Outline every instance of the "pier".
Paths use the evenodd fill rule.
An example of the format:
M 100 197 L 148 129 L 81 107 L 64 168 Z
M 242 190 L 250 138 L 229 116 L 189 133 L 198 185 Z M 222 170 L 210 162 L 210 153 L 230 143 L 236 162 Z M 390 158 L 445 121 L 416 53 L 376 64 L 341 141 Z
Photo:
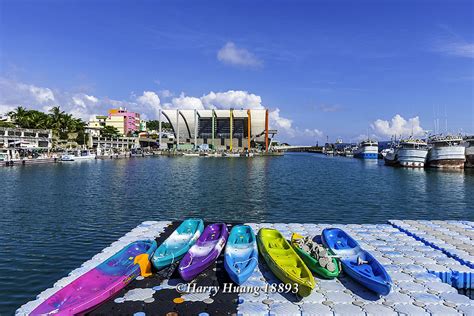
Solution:
M 216 263 L 191 283 L 198 288 L 207 289 L 211 286 L 219 290 L 186 293 L 180 284 L 185 283 L 179 277 L 173 266 L 147 278 L 139 277 L 110 300 L 91 311 L 90 315 L 118 314 L 139 315 L 281 315 L 398 315 L 402 314 L 417 315 L 472 315 L 474 310 L 474 300 L 458 292 L 473 289 L 474 229 L 474 222 L 464 221 L 432 221 L 392 220 L 385 224 L 350 224 L 346 225 L 297 223 L 248 223 L 256 232 L 263 227 L 278 229 L 288 240 L 293 232 L 317 237 L 325 227 L 340 227 L 357 239 L 363 248 L 371 252 L 384 266 L 393 280 L 393 288 L 389 295 L 381 297 L 367 290 L 344 274 L 333 280 L 324 280 L 316 277 L 316 287 L 310 296 L 301 299 L 291 294 L 281 294 L 262 291 L 257 295 L 253 292 L 239 292 L 222 290 L 231 282 L 223 266 L 223 254 L 219 257 Z M 58 281 L 52 287 L 38 294 L 36 299 L 25 304 L 16 311 L 16 315 L 26 315 L 47 298 L 78 277 L 96 266 L 131 242 L 143 239 L 155 239 L 160 245 L 180 223 L 168 221 L 146 221 L 141 224 Z M 280 282 L 261 259 L 259 264 L 245 286 L 261 289 Z

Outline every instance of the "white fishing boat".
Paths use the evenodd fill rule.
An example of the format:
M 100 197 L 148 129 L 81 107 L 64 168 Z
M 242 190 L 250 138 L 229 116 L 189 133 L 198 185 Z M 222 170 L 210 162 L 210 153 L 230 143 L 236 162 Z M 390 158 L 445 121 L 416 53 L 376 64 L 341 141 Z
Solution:
M 463 139 L 460 135 L 436 135 L 430 137 L 428 141 L 430 147 L 427 160 L 430 167 L 443 168 L 463 168 L 466 158 L 465 154 L 466 148 L 461 144 Z
M 96 159 L 96 155 L 92 153 L 88 150 L 78 150 L 76 151 L 67 153 L 62 155 L 60 160 L 64 162 L 79 161 L 91 160 Z
M 186 153 L 186 152 L 182 154 L 184 155 L 182 156 L 189 157 L 199 157 L 200 155 L 201 154 L 192 152 Z
M 428 146 L 426 141 L 410 137 L 410 138 L 402 140 L 400 142 L 396 149 L 397 162 L 400 166 L 404 167 L 408 167 L 421 168 L 425 166 L 428 153 Z
M 224 153 L 224 157 L 241 157 L 240 154 L 241 153 L 235 153 L 229 152 L 231 153 Z
M 472 136 L 469 136 L 464 139 L 466 146 L 465 152 L 466 160 L 466 167 L 474 168 L 474 135 L 470 135 Z
M 354 152 L 354 156 L 355 158 L 368 159 L 378 159 L 378 142 L 373 140 L 368 139 L 366 140 L 361 142 L 355 150 Z

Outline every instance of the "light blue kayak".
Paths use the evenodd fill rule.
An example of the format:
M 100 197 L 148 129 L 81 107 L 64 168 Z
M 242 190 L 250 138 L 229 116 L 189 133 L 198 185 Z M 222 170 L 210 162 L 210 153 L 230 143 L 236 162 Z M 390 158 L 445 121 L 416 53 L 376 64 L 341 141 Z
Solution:
M 338 228 L 328 228 L 323 230 L 322 235 L 323 244 L 331 250 L 335 255 L 339 256 L 343 267 L 343 271 L 355 280 L 369 289 L 381 295 L 387 295 L 391 292 L 392 280 L 382 265 L 368 252 L 362 249 L 356 240 L 355 240 L 344 231 Z
M 238 225 L 233 227 L 230 233 L 225 251 L 225 255 L 224 266 L 230 277 L 236 284 L 243 284 L 250 276 L 252 274 L 258 263 L 258 251 L 255 234 L 250 226 L 246 225 Z
M 161 244 L 155 252 L 152 261 L 155 268 L 159 270 L 164 268 L 179 260 L 187 253 L 190 248 L 196 241 L 204 230 L 204 224 L 202 219 L 187 219 L 181 223 L 179 227 Z

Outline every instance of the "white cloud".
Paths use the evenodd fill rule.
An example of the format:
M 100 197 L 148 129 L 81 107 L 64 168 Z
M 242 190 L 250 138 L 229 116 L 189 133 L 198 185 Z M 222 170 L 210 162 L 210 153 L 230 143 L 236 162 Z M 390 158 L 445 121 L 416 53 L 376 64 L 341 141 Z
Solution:
M 420 120 L 418 116 L 405 120 L 401 115 L 397 114 L 391 120 L 391 121 L 379 119 L 374 122 L 371 126 L 376 134 L 389 137 L 394 135 L 399 136 L 407 136 L 411 135 L 416 136 L 420 136 L 424 135 L 425 131 L 420 124 Z
M 164 89 L 166 90 L 161 90 L 159 91 L 159 95 L 164 98 L 168 98 L 173 96 L 174 95 L 170 90 Z
M 323 136 L 323 132 L 317 129 L 305 129 L 303 133 L 304 133 L 305 136 L 307 136 L 315 138 L 321 138 Z
M 270 112 L 269 114 L 270 124 L 272 128 L 274 128 L 278 129 L 279 133 L 282 132 L 289 136 L 290 137 L 294 137 L 296 132 L 294 128 L 293 130 L 292 124 L 292 120 L 284 117 L 280 116 L 280 110 L 281 109 L 277 108 L 276 109 Z
M 217 59 L 222 62 L 228 64 L 237 66 L 258 67 L 263 65 L 262 61 L 257 58 L 257 57 L 247 50 L 242 48 L 238 48 L 233 42 L 228 42 L 217 52 Z
M 72 97 L 72 99 L 74 104 L 83 108 L 87 108 L 85 107 L 92 105 L 90 104 L 95 104 L 99 102 L 98 98 L 97 98 L 94 96 L 81 93 L 82 94 L 77 94 Z
M 456 56 L 470 58 L 474 58 L 474 43 L 464 42 L 453 42 L 445 44 L 444 44 L 437 46 L 437 50 L 446 54 Z
M 195 109 L 199 110 L 204 109 L 203 103 L 202 102 L 200 98 L 185 96 L 182 92 L 181 95 L 172 99 L 172 104 L 173 108 L 182 109 Z
M 201 97 L 201 99 L 205 107 L 209 109 L 227 109 L 234 108 L 259 109 L 263 109 L 261 97 L 246 91 L 238 91 L 230 90 L 226 92 L 218 92 L 216 93 L 211 91 L 210 93 Z
M 159 96 L 154 92 L 152 91 L 144 91 L 142 95 L 137 98 L 137 101 L 142 104 L 145 105 L 147 105 L 155 107 L 160 107 L 161 103 Z

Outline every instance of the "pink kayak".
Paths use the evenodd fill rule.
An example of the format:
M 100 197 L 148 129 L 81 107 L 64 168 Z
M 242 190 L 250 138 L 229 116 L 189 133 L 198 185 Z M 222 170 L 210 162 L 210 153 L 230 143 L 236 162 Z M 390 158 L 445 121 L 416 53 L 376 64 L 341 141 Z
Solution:
M 140 268 L 138 264 L 134 264 L 135 257 L 146 253 L 150 259 L 157 247 L 156 241 L 147 240 L 133 242 L 95 268 L 81 276 L 54 294 L 32 311 L 31 315 L 74 315 L 84 313 L 105 301 L 114 295 L 123 288 L 140 274 Z

